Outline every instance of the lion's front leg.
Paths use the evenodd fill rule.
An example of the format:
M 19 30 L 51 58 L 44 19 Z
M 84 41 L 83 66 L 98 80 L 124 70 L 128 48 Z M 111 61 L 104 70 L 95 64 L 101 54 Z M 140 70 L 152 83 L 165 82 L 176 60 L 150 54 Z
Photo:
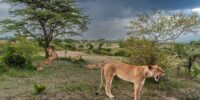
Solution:
M 143 80 L 142 82 L 138 82 L 134 84 L 134 100 L 140 100 L 141 93 L 144 82 Z
M 47 64 L 45 65 L 49 64 L 50 60 L 50 57 L 49 57 L 44 61 L 44 64 Z

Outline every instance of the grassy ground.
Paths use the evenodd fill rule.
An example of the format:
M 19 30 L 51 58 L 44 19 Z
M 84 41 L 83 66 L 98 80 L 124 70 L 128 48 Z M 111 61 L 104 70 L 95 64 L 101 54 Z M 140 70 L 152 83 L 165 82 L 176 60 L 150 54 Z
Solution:
M 89 70 L 85 68 L 85 64 L 78 64 L 72 63 L 68 61 L 54 61 L 51 65 L 45 66 L 42 71 L 35 71 L 21 70 L 11 69 L 5 73 L 0 75 L 0 100 L 109 100 L 105 93 L 103 88 L 99 96 L 95 96 L 95 92 L 99 86 L 100 78 L 100 70 Z M 171 70 L 166 73 L 166 77 L 157 84 L 150 79 L 147 80 L 143 89 L 142 100 L 196 100 L 200 99 L 200 81 L 197 79 L 189 80 L 191 79 L 181 78 L 182 77 L 177 78 L 173 70 Z M 121 80 L 116 78 L 113 82 L 112 92 L 116 96 L 115 100 L 133 100 L 133 84 Z M 88 55 L 82 57 L 90 63 L 96 63 L 104 59 L 110 60 L 114 58 L 106 56 L 92 56 Z M 46 86 L 45 92 L 41 94 L 35 95 L 34 84 L 41 84 Z M 37 57 L 34 63 L 37 63 L 42 59 Z

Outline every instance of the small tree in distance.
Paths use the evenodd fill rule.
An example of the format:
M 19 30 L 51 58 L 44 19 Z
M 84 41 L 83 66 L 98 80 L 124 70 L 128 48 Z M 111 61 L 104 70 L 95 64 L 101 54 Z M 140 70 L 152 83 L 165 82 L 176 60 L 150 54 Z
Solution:
M 130 63 L 141 64 L 141 65 L 146 64 L 150 65 L 153 64 L 157 64 L 162 63 L 163 65 L 167 65 L 163 63 L 167 63 L 164 59 L 165 53 L 160 50 L 158 43 L 161 42 L 172 41 L 183 35 L 187 33 L 196 33 L 197 29 L 200 24 L 200 20 L 198 15 L 193 13 L 191 14 L 185 14 L 181 13 L 175 14 L 156 10 L 158 11 L 152 11 L 147 13 L 141 14 L 134 18 L 134 20 L 130 21 L 130 22 L 127 28 L 128 28 L 128 32 L 129 38 L 125 42 L 124 46 L 129 52 L 129 57 L 132 62 Z
M 76 6 L 74 0 L 3 0 L 3 3 L 7 3 L 11 5 L 12 5 L 12 9 L 10 9 L 10 14 L 17 17 L 18 18 L 12 19 L 4 19 L 0 21 L 3 33 L 11 32 L 15 32 L 17 35 L 21 35 L 29 37 L 32 37 L 36 39 L 43 45 L 45 49 L 45 54 L 47 58 L 48 54 L 47 48 L 49 47 L 49 46 L 52 40 L 56 37 L 66 37 L 75 35 L 79 35 L 79 33 L 87 30 L 88 17 L 82 14 L 82 13 L 81 9 Z
M 125 41 L 122 43 L 122 47 L 125 48 L 125 49 L 127 53 L 128 58 L 129 56 L 130 63 L 132 63 L 138 65 L 148 65 L 163 64 L 164 60 L 165 62 L 164 58 L 165 54 L 162 52 L 158 50 L 158 46 L 154 44 L 154 42 L 143 38 L 143 39 L 132 37 L 129 38 Z
M 181 36 L 181 35 L 189 33 L 197 33 L 197 29 L 200 24 L 200 20 L 198 15 L 194 13 L 190 14 L 185 14 L 181 13 L 175 14 L 157 10 L 155 11 L 153 11 L 146 13 L 138 15 L 135 19 L 130 22 L 128 28 L 128 33 L 130 36 L 145 37 L 152 40 L 156 42 L 162 42 L 174 40 Z

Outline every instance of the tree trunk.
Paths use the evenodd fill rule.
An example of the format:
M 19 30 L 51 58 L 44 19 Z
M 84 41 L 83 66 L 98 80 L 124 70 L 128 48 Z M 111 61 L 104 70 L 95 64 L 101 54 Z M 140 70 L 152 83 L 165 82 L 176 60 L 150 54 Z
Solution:
M 47 40 L 49 39 L 45 39 L 45 47 L 44 45 L 45 51 L 45 58 L 48 58 L 49 55 L 48 54 L 47 48 L 49 47 L 50 41 Z
M 188 67 L 187 65 L 189 74 L 190 77 L 192 65 L 193 61 L 192 63 L 192 57 L 189 57 L 188 60 Z
M 66 53 L 67 55 L 67 51 L 65 49 L 65 58 L 67 58 Z
M 48 36 L 45 23 L 47 22 L 43 20 L 39 20 L 39 22 L 42 28 L 44 35 L 44 42 L 45 40 L 44 46 L 45 54 L 45 58 L 48 58 L 49 55 L 48 54 L 47 48 L 48 48 L 50 43 L 50 39 L 49 38 L 51 37 Z

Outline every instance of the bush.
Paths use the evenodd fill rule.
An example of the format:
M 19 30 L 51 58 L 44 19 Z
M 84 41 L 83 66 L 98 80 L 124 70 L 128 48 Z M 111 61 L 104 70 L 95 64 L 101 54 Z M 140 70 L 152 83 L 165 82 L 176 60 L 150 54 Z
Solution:
M 175 44 L 174 49 L 173 47 L 174 51 L 179 58 L 183 58 L 181 57 L 185 55 L 184 45 L 182 44 L 177 44 L 179 43 Z
M 115 55 L 113 56 L 124 56 L 122 57 L 127 56 L 127 54 L 125 50 L 119 50 L 113 54 Z
M 6 73 L 6 68 L 4 67 L 2 67 L 4 66 L 0 64 L 0 74 L 4 73 L 5 71 Z
M 17 38 L 17 43 L 14 45 L 10 45 L 4 48 L 4 51 L 5 55 L 3 55 L 3 62 L 9 66 L 12 67 L 21 68 L 32 69 L 35 67 L 32 64 L 32 56 L 38 52 L 38 48 L 37 45 L 36 45 L 30 41 L 25 39 L 26 38 L 20 37 Z
M 111 52 L 111 49 L 109 48 L 102 48 L 100 49 L 107 52 Z
M 95 47 L 91 44 L 93 43 L 88 43 L 87 45 L 89 50 L 91 50 Z
M 100 49 L 95 49 L 97 48 L 93 49 L 92 48 L 92 52 L 96 54 L 100 54 Z
M 46 86 L 41 84 L 36 84 L 34 85 L 35 91 L 35 93 L 36 95 L 41 93 L 45 91 L 46 90 Z
M 138 65 L 152 65 L 157 64 L 166 65 L 166 59 L 165 59 L 166 57 L 165 52 L 160 50 L 159 49 L 158 45 L 154 42 L 146 39 L 143 39 L 131 37 L 132 38 L 130 38 L 126 41 L 124 42 L 122 47 L 124 47 L 127 52 L 127 56 L 129 57 L 130 62 Z
M 101 49 L 103 47 L 104 43 L 100 42 L 102 43 L 99 43 L 98 48 L 99 49 Z
M 6 56 L 5 56 L 4 60 L 5 64 L 7 64 L 9 66 L 24 67 L 26 64 L 26 59 L 22 56 L 18 54 L 10 53 L 12 54 L 10 54 Z
M 78 47 L 79 49 L 83 49 L 84 47 L 83 43 L 82 45 L 81 43 Z
M 54 42 L 52 43 L 58 46 L 62 46 L 61 42 L 62 44 L 62 40 L 60 39 L 55 39 L 51 42 Z
M 6 53 L 3 58 L 4 63 L 8 65 L 9 66 L 15 67 L 13 66 L 18 67 L 24 67 L 26 63 L 26 59 L 18 53 L 17 52 L 16 48 L 11 46 L 9 48 L 8 46 L 5 50 L 5 54 Z
M 200 75 L 200 69 L 195 66 L 196 67 L 193 67 L 192 73 L 194 77 L 198 77 L 196 76 Z
M 111 50 L 109 49 L 100 49 L 94 48 L 96 49 L 92 49 L 92 52 L 96 54 L 111 55 L 110 52 L 107 52 Z
M 28 63 L 32 63 L 32 59 L 33 55 L 38 54 L 40 49 L 37 43 L 33 40 L 29 40 L 24 37 L 17 37 L 17 42 L 15 46 L 14 47 L 14 48 L 16 52 L 16 53 L 21 55 L 26 59 Z
M 64 45 L 65 49 L 72 50 L 77 50 L 76 46 L 73 44 L 66 44 Z

